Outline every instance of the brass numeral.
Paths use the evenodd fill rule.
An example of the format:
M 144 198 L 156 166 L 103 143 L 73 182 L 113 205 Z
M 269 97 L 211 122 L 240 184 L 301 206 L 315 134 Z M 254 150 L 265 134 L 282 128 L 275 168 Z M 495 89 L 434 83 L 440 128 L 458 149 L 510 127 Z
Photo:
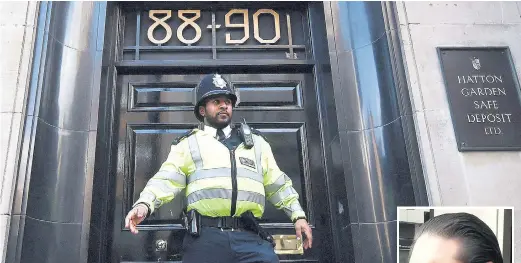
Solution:
M 177 36 L 180 41 L 185 44 L 190 45 L 195 43 L 200 40 L 201 36 L 201 29 L 199 25 L 194 22 L 201 16 L 200 11 L 201 10 L 178 10 L 178 17 L 182 20 L 184 21 L 179 27 L 177 30 Z M 196 34 L 194 38 L 190 40 L 185 39 L 183 35 L 183 31 L 188 25 L 192 26 L 195 30 Z M 192 14 L 196 15 L 191 18 L 186 17 L 185 14 Z
M 260 9 L 253 15 L 254 29 L 254 36 L 256 40 L 260 43 L 265 44 L 272 44 L 277 42 L 280 38 L 280 23 L 279 14 L 273 10 L 271 9 Z M 272 39 L 268 40 L 264 39 L 260 37 L 259 28 L 259 15 L 261 15 L 262 14 L 270 14 L 272 15 L 274 19 L 275 29 L 275 35 Z
M 230 33 L 226 33 L 226 44 L 241 44 L 245 43 L 248 38 L 249 40 L 249 21 L 248 10 L 246 9 L 231 9 L 225 16 L 225 26 L 231 28 L 243 28 L 244 30 L 244 37 L 241 39 L 237 40 L 233 40 L 231 39 L 231 35 Z M 243 23 L 239 23 L 231 24 L 230 19 L 233 14 L 242 14 L 243 16 Z
M 254 37 L 260 44 L 273 44 L 280 40 L 281 36 L 280 23 L 280 18 L 278 13 L 272 9 L 260 9 L 253 14 L 253 25 Z M 178 10 L 178 17 L 183 21 L 177 29 L 177 37 L 179 41 L 187 45 L 190 45 L 198 42 L 202 38 L 201 28 L 196 22 L 201 16 L 201 10 Z M 166 43 L 172 38 L 172 28 L 165 22 L 172 17 L 172 10 L 149 10 L 149 16 L 154 22 L 148 29 L 148 39 L 153 43 L 159 45 Z M 243 44 L 250 38 L 249 13 L 248 9 L 231 9 L 225 16 L 225 27 L 230 28 L 242 28 L 244 32 L 244 36 L 240 39 L 232 39 L 229 32 L 226 33 L 226 44 Z M 275 36 L 271 39 L 265 39 L 260 36 L 259 16 L 263 14 L 270 15 L 274 18 L 274 24 Z M 162 26 L 166 31 L 166 36 L 162 39 L 156 39 L 153 34 L 155 29 L 159 26 Z M 184 30 L 190 25 L 195 31 L 195 37 L 192 39 L 186 39 L 183 35 Z M 234 15 L 243 15 L 243 23 L 231 23 L 231 17 Z M 160 14 L 166 15 L 162 18 L 156 17 Z M 187 17 L 188 14 L 192 14 L 192 17 Z M 288 28 L 290 22 L 288 16 Z
M 153 10 L 149 11 L 149 17 L 156 22 L 149 27 L 148 32 L 148 39 L 153 43 L 158 45 L 163 44 L 170 40 L 172 36 L 172 32 L 171 28 L 168 24 L 164 23 L 170 18 L 171 18 L 171 10 Z M 153 33 L 157 26 L 158 26 L 161 25 L 166 31 L 166 35 L 162 40 L 158 40 L 154 38 Z M 161 19 L 155 16 L 157 14 L 165 14 L 166 16 L 162 18 Z

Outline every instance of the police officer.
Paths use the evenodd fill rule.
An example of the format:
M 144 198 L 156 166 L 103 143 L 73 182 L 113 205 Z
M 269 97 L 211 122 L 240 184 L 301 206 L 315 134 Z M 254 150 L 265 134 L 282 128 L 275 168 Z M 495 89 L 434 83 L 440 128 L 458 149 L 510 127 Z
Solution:
M 312 234 L 304 212 L 299 202 L 299 195 L 292 186 L 292 181 L 277 165 L 269 144 L 259 132 L 253 129 L 251 134 L 243 133 L 248 130 L 231 126 L 232 108 L 237 104 L 237 96 L 231 86 L 220 74 L 211 74 L 203 77 L 196 89 L 196 103 L 193 114 L 204 124 L 177 139 L 172 145 L 169 155 L 158 171 L 149 181 L 126 218 L 126 226 L 134 234 L 138 233 L 136 226 L 162 205 L 170 201 L 185 188 L 186 192 L 186 210 L 196 217 L 201 228 L 194 233 L 185 235 L 183 243 L 183 262 L 224 262 L 279 262 L 272 245 L 245 223 L 245 215 L 252 215 L 251 218 L 259 218 L 263 215 L 266 199 L 278 209 L 282 209 L 294 223 L 297 237 L 303 240 L 303 247 L 307 249 L 312 247 Z M 195 220 L 193 216 L 189 220 Z

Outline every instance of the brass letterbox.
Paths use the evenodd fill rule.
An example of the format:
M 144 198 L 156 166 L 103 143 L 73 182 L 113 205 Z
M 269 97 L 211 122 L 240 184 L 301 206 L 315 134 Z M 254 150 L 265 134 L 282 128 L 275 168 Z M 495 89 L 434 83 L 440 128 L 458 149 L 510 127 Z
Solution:
M 276 245 L 275 246 L 275 253 L 278 254 L 303 254 L 304 252 L 303 247 L 302 240 L 297 240 L 297 239 L 296 235 L 273 235 L 274 240 Z

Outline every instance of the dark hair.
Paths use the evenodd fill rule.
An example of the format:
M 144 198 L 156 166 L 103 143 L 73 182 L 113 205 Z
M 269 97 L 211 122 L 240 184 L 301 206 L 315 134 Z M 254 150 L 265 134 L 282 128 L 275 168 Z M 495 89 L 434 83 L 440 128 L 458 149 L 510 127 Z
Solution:
M 465 263 L 484 263 L 488 262 L 503 263 L 503 259 L 498 241 L 494 233 L 484 222 L 474 215 L 467 213 L 451 213 L 437 216 L 427 221 L 420 227 L 415 235 L 415 239 L 411 249 L 411 255 L 414 248 L 414 246 L 419 237 L 425 234 L 430 234 L 449 239 L 453 239 L 459 241 L 461 245 L 456 259 Z

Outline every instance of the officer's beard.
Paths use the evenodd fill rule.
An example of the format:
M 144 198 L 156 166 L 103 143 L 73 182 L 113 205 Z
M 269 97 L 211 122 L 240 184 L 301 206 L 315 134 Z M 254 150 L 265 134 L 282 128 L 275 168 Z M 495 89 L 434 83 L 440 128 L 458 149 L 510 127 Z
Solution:
M 205 124 L 209 126 L 213 127 L 217 129 L 221 129 L 227 127 L 231 122 L 231 116 L 229 116 L 227 121 L 223 121 L 219 120 L 219 118 L 218 113 L 217 115 L 213 117 L 209 116 L 205 116 Z

